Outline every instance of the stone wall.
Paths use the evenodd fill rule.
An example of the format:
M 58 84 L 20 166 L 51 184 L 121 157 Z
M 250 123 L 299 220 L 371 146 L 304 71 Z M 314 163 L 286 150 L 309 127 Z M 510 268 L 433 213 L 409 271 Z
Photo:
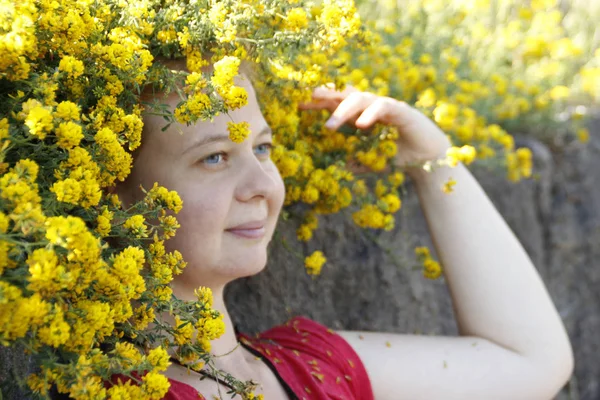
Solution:
M 421 212 L 416 194 L 409 182 L 395 231 L 370 234 L 353 226 L 348 217 L 337 215 L 323 219 L 314 239 L 307 245 L 298 243 L 294 238 L 295 227 L 289 223 L 280 229 L 271 251 L 269 265 L 261 274 L 232 283 L 227 289 L 227 300 L 232 310 L 232 317 L 242 332 L 252 333 L 266 329 L 294 315 L 306 315 L 335 329 L 353 329 L 441 335 L 457 335 L 448 289 L 442 279 L 432 281 L 424 279 L 419 271 L 410 268 L 414 263 L 413 248 L 418 245 L 427 245 L 433 250 L 425 220 Z M 476 166 L 470 168 L 522 243 L 539 271 L 567 327 L 575 349 L 576 373 L 556 399 L 589 400 L 600 398 L 600 265 L 600 119 L 593 122 L 591 142 L 586 145 L 576 143 L 551 149 L 535 140 L 517 137 L 517 145 L 530 147 L 534 154 L 538 179 L 514 184 Z M 304 273 L 301 260 L 292 253 L 317 247 L 326 250 L 328 261 L 320 277 L 314 279 Z M 0 380 L 5 384 L 11 380 L 8 370 L 11 365 L 16 365 L 20 375 L 28 369 L 28 358 L 23 356 L 23 352 L 0 349 Z M 4 390 L 5 398 L 22 400 L 21 394 Z M 292 252 L 280 243 L 285 238 Z

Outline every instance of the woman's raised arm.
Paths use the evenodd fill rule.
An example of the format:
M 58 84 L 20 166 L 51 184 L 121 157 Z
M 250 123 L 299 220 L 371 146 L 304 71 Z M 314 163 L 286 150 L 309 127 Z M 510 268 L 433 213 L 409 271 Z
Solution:
M 372 382 L 376 399 L 487 399 L 552 399 L 572 374 L 574 364 L 572 348 L 563 323 L 534 265 L 518 240 L 466 166 L 460 163 L 455 168 L 443 167 L 430 173 L 415 168 L 407 171 L 414 182 L 451 295 L 460 337 L 434 337 L 373 332 L 339 331 L 350 343 L 362 359 Z M 353 92 L 344 95 L 322 88 L 315 92 L 312 106 L 327 103 L 327 108 L 333 109 L 332 130 L 351 120 L 358 128 L 366 128 L 377 121 L 399 127 L 398 159 L 400 164 L 433 158 L 433 154 L 442 155 L 446 135 L 429 119 L 417 110 L 400 101 L 367 93 Z M 450 177 L 457 182 L 450 196 L 440 189 Z

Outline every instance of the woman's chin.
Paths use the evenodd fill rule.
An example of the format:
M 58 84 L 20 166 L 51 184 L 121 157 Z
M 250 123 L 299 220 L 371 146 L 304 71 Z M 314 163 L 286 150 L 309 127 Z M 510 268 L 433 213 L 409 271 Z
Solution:
M 230 256 L 228 261 L 222 264 L 219 268 L 219 272 L 231 279 L 252 276 L 259 273 L 265 269 L 267 260 L 267 255 L 266 250 L 256 251 L 257 250 L 251 252 L 247 251 L 241 252 L 233 259 Z

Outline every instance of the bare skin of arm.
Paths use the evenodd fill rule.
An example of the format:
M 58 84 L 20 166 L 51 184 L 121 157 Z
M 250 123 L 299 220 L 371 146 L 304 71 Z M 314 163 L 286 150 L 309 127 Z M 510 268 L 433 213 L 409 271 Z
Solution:
M 574 363 L 572 348 L 564 325 L 534 265 L 519 241 L 466 166 L 460 163 L 454 168 L 442 167 L 430 173 L 412 167 L 406 171 L 414 183 L 451 296 L 460 337 L 410 335 L 380 332 L 338 331 L 356 350 L 367 369 L 377 400 L 397 399 L 458 400 L 479 399 L 542 400 L 552 399 L 572 375 Z M 443 154 L 448 144 L 445 136 L 430 119 L 403 102 L 366 93 L 352 94 L 320 89 L 313 96 L 313 102 L 303 108 L 328 108 L 334 117 L 333 130 L 348 121 L 361 128 L 380 122 L 398 126 L 403 137 L 399 144 L 399 164 L 436 158 Z M 441 188 L 450 177 L 457 182 L 451 195 L 444 193 Z
M 571 346 L 565 328 L 537 271 L 520 243 L 473 176 L 463 164 L 454 168 L 444 167 L 431 173 L 415 172 L 412 176 L 451 295 L 460 337 L 423 336 L 387 333 L 342 331 L 338 332 L 350 342 L 365 364 L 373 384 L 376 399 L 541 399 L 552 399 L 571 376 L 574 364 Z M 448 195 L 442 192 L 441 187 L 451 176 L 457 181 L 454 192 Z

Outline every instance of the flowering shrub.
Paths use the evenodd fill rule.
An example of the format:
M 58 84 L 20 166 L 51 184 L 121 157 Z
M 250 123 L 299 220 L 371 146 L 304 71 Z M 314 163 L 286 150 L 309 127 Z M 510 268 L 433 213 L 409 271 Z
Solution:
M 506 168 L 508 178 L 516 182 L 531 175 L 531 159 L 527 149 L 516 149 L 510 132 L 527 133 L 554 144 L 572 140 L 573 136 L 585 143 L 590 135 L 585 128 L 587 107 L 600 99 L 600 52 L 595 21 L 590 15 L 590 2 L 546 0 L 526 2 L 507 0 L 496 2 L 481 0 L 423 0 L 406 2 L 378 1 L 376 8 L 370 0 L 358 0 L 359 9 L 375 32 L 378 45 L 371 47 L 375 52 L 359 54 L 351 82 L 360 88 L 374 90 L 381 94 L 403 99 L 429 116 L 451 136 L 456 146 L 471 145 L 476 149 L 478 162 L 485 164 L 499 164 Z
M 225 331 L 221 315 L 213 307 L 211 289 L 199 287 L 195 303 L 174 298 L 168 283 L 187 266 L 179 251 L 167 252 L 164 244 L 179 228 L 176 216 L 184 205 L 176 192 L 157 185 L 143 189 L 143 199 L 127 208 L 109 189 L 129 176 L 135 150 L 142 144 L 143 112 L 161 113 L 167 126 L 176 122 L 190 124 L 246 105 L 247 93 L 232 81 L 243 64 L 251 66 L 261 106 L 277 140 L 272 157 L 286 183 L 286 206 L 302 203 L 306 210 L 296 236 L 309 241 L 318 225 L 318 216 L 356 207 L 351 218 L 360 227 L 391 230 L 394 226 L 394 215 L 401 207 L 400 191 L 405 175 L 392 165 L 398 131 L 381 125 L 367 132 L 347 128 L 334 133 L 324 127 L 325 111 L 305 111 L 300 119 L 297 105 L 310 99 L 310 88 L 331 83 L 341 89 L 347 84 L 402 98 L 432 116 L 456 144 L 438 164 L 472 163 L 475 159 L 504 162 L 513 181 L 531 175 L 531 152 L 514 148 L 513 138 L 501 127 L 518 117 L 537 119 L 553 104 L 561 107 L 566 94 L 559 81 L 535 89 L 523 82 L 510 87 L 504 70 L 486 75 L 487 82 L 469 79 L 476 70 L 465 45 L 444 37 L 420 33 L 416 15 L 436 14 L 418 6 L 396 27 L 385 26 L 366 31 L 352 0 L 325 0 L 319 4 L 303 1 L 230 0 L 220 1 L 24 0 L 17 2 L 0 1 L 0 226 L 0 340 L 5 347 L 19 343 L 36 356 L 40 370 L 25 380 L 33 395 L 46 399 L 53 387 L 75 399 L 127 398 L 160 399 L 170 387 L 162 373 L 169 365 L 167 349 L 172 349 L 182 362 L 195 368 L 211 363 L 210 342 Z M 143 90 L 176 91 L 182 99 L 172 114 L 159 104 L 142 101 Z M 250 133 L 247 120 L 229 123 L 230 140 L 241 143 Z M 439 277 L 440 268 L 425 249 L 417 249 L 429 278 Z M 309 274 L 318 274 L 327 259 L 318 250 L 304 261 Z M 580 73 L 583 92 L 598 85 L 592 62 Z M 252 384 L 221 374 L 245 398 L 254 398 Z M 381 175 L 374 182 L 350 171 L 350 160 Z M 438 37 L 436 46 L 415 46 L 408 38 Z M 184 59 L 189 72 L 171 69 L 161 60 Z M 459 32 L 468 15 L 448 25 Z M 524 48 L 523 59 L 542 59 Z M 442 48 L 440 61 L 417 49 L 433 53 Z M 166 323 L 162 316 L 171 313 L 176 324 Z M 403 37 L 395 48 L 385 43 Z M 519 89 L 530 97 L 516 98 Z M 450 194 L 452 181 L 442 189 Z
M 212 294 L 209 288 L 198 288 L 196 302 L 184 302 L 172 296 L 169 282 L 187 266 L 179 251 L 166 252 L 164 244 L 179 228 L 176 216 L 184 204 L 176 193 L 158 185 L 144 190 L 143 200 L 126 208 L 109 188 L 130 175 L 133 153 L 141 144 L 144 112 L 164 112 L 160 105 L 143 104 L 142 90 L 180 91 L 181 101 L 173 113 L 165 114 L 166 124 L 195 122 L 246 105 L 247 93 L 232 83 L 243 61 L 268 77 L 275 65 L 285 71 L 283 60 L 291 54 L 330 54 L 354 41 L 364 40 L 359 20 L 350 3 L 329 1 L 318 8 L 284 2 L 250 1 L 196 2 L 176 1 L 25 1 L 16 2 L 0 1 L 0 37 L 0 340 L 5 347 L 19 342 L 38 359 L 39 371 L 25 379 L 29 389 L 38 397 L 47 398 L 52 387 L 76 399 L 124 398 L 161 399 L 170 386 L 162 373 L 169 365 L 168 349 L 174 349 L 179 360 L 196 368 L 210 362 L 210 341 L 224 333 L 222 315 L 212 308 Z M 284 75 L 262 80 L 284 96 L 336 79 L 335 65 L 317 70 L 308 68 L 301 84 Z M 247 121 L 234 121 L 229 127 L 231 140 L 239 143 L 249 134 Z M 254 398 L 252 384 L 225 377 L 244 398 Z M 185 59 L 189 73 L 170 70 L 160 59 Z M 171 312 L 176 324 L 166 324 L 161 315 Z M 210 62 L 214 68 L 210 74 L 201 69 Z M 287 119 L 277 127 L 294 128 Z M 289 101 L 301 99 L 296 93 Z

